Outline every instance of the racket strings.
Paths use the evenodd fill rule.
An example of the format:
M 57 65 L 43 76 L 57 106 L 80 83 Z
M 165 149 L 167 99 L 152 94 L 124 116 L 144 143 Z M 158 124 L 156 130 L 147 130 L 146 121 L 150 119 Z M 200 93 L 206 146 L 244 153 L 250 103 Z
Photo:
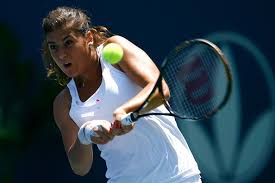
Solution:
M 223 63 L 219 55 L 211 47 L 204 44 L 196 43 L 198 44 L 191 45 L 187 47 L 173 52 L 167 57 L 166 64 L 162 71 L 162 74 L 169 87 L 171 95 L 169 102 L 173 111 L 187 118 L 192 118 L 201 117 L 209 115 L 219 108 L 220 102 L 224 99 L 228 83 Z

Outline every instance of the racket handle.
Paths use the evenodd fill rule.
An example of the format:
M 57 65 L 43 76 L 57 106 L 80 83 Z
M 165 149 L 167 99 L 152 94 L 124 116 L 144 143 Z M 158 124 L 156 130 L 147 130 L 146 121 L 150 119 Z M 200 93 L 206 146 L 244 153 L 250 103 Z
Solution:
M 129 125 L 130 125 L 136 121 L 138 119 L 134 116 L 136 116 L 135 113 L 131 112 L 132 113 L 129 113 L 122 117 L 121 120 L 122 125 L 128 126 Z

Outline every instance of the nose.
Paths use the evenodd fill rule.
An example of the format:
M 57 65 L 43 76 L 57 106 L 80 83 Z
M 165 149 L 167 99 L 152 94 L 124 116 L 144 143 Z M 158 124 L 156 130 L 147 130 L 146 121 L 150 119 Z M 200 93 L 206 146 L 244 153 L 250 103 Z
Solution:
M 64 60 L 65 59 L 67 55 L 65 50 L 62 48 L 60 48 L 57 54 L 57 55 L 60 60 Z

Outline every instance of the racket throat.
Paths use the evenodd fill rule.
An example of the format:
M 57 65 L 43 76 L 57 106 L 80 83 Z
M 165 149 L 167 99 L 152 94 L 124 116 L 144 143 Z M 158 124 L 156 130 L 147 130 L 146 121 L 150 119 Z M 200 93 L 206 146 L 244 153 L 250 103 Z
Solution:
M 138 117 L 138 114 L 134 112 L 132 112 L 122 117 L 121 122 L 122 124 L 128 126 L 126 125 L 130 125 L 136 121 L 137 121 Z
M 130 118 L 133 122 L 137 120 L 138 118 L 138 114 L 134 112 L 133 112 L 130 114 Z

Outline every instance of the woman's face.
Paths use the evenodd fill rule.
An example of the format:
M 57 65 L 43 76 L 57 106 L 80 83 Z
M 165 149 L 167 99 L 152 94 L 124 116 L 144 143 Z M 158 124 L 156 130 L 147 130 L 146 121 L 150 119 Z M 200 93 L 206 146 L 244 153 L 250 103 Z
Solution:
M 47 34 L 46 38 L 48 46 L 50 52 L 52 57 L 61 70 L 69 77 L 72 78 L 81 75 L 84 71 L 85 68 L 87 68 L 87 64 L 91 64 L 91 51 L 88 47 L 88 39 L 86 38 L 82 35 L 71 30 L 67 29 L 59 29 L 54 31 Z

